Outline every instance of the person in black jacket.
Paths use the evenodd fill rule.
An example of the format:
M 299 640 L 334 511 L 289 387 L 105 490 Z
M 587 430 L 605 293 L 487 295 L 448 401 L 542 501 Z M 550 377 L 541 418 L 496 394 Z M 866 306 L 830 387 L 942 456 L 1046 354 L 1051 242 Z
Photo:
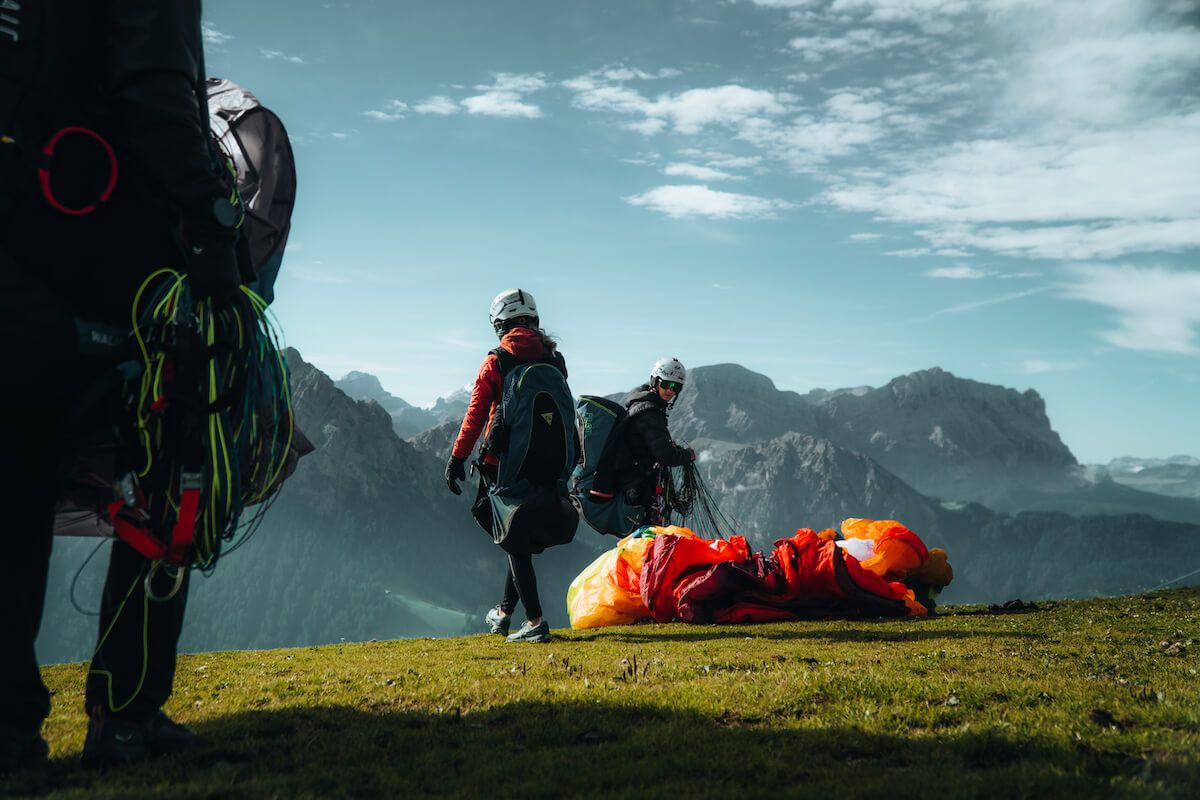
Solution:
M 220 302 L 238 290 L 239 278 L 231 202 L 209 138 L 199 0 L 133 0 L 84 4 L 69 0 L 24 0 L 4 5 L 0 28 L 0 362 L 8 371 L 0 401 L 0 432 L 7 449 L 2 482 L 11 497 L 0 577 L 0 597 L 8 620 L 0 648 L 0 773 L 27 767 L 45 760 L 48 746 L 39 733 L 51 701 L 39 674 L 34 646 L 42 615 L 52 537 L 55 500 L 73 442 L 59 440 L 66 425 L 112 424 L 106 413 L 77 403 L 98 374 L 113 369 L 106 326 L 127 326 L 134 293 L 147 275 L 165 265 L 187 273 L 194 295 Z M 146 602 L 147 561 L 120 540 L 113 544 L 101 607 L 100 640 L 87 681 L 85 706 L 90 718 L 83 760 L 94 765 L 128 761 L 191 744 L 194 735 L 160 710 L 172 689 L 177 644 L 187 595 L 186 582 L 168 602 Z M 154 594 L 167 595 L 160 577 L 153 580 Z
M 626 491 L 626 502 L 643 507 L 642 524 L 661 524 L 664 520 L 656 517 L 658 492 L 663 470 L 696 460 L 695 450 L 675 444 L 669 433 L 667 415 L 686 380 L 686 368 L 675 358 L 658 359 L 652 370 L 649 382 L 632 391 L 623 401 L 629 415 L 622 427 L 625 445 L 617 463 L 617 485 L 633 487 Z

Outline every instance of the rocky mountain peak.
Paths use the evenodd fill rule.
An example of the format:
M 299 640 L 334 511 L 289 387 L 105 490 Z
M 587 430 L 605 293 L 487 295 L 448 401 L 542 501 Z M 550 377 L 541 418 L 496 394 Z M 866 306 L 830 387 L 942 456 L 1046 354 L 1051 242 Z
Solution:
M 748 443 L 775 437 L 790 431 L 814 433 L 818 428 L 813 407 L 794 392 L 778 390 L 770 378 L 734 363 L 700 367 L 690 370 L 687 384 L 671 413 L 671 426 L 676 435 L 683 440 L 710 438 L 739 443 Z
M 387 392 L 382 386 L 378 378 L 374 374 L 358 371 L 351 371 L 335 382 L 336 387 L 352 398 L 359 400 L 371 400 L 379 404 L 386 411 L 393 414 L 408 408 L 412 408 L 411 404 Z
M 778 391 L 772 379 L 738 364 L 727 363 L 697 367 L 689 371 L 688 384 L 698 388 L 730 387 L 751 394 L 766 394 Z
M 944 402 L 948 400 L 971 400 L 1006 409 L 1014 413 L 1033 417 L 1050 425 L 1046 416 L 1044 399 L 1032 388 L 1023 392 L 1009 388 L 962 378 L 938 367 L 932 367 L 895 378 L 884 387 L 899 408 L 916 408 L 928 402 Z

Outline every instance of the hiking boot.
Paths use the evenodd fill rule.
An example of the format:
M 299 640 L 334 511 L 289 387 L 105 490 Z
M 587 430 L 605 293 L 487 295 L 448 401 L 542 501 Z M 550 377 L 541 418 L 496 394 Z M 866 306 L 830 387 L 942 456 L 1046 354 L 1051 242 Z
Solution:
M 489 632 L 495 634 L 499 634 L 507 636 L 511 625 L 511 614 L 505 614 L 498 605 L 486 613 L 485 618 L 485 622 L 489 627 Z
M 40 722 L 35 726 L 18 727 L 20 726 L 0 725 L 0 775 L 38 767 L 46 761 L 49 753 L 49 746 L 40 734 Z
M 149 742 L 150 734 L 146 723 L 113 717 L 103 706 L 95 706 L 91 713 L 80 764 L 86 768 L 100 768 L 113 765 L 126 764 L 143 760 L 151 754 Z
M 149 744 L 152 751 L 157 754 L 174 753 L 188 748 L 195 744 L 197 736 L 189 726 L 174 721 L 160 709 L 147 725 L 149 733 Z
M 545 643 L 550 639 L 550 631 L 548 623 L 544 620 L 537 625 L 532 625 L 528 620 L 514 633 L 507 636 L 507 641 L 512 642 Z
M 90 718 L 88 731 L 83 750 L 82 765 L 91 768 L 131 763 L 142 760 L 150 756 L 179 752 L 195 744 L 196 736 L 190 727 L 176 722 L 160 710 L 146 722 L 114 717 L 102 707 L 97 707 Z

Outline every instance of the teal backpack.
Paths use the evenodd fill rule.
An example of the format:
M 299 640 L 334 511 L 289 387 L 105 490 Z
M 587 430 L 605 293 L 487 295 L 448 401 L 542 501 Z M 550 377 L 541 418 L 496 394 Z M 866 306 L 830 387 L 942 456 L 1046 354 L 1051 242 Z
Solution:
M 602 397 L 584 395 L 580 397 L 575 409 L 577 430 L 581 446 L 581 457 L 572 474 L 570 482 L 571 496 L 587 524 L 601 534 L 624 536 L 642 525 L 643 507 L 629 504 L 624 497 L 623 488 L 614 484 L 617 455 L 622 442 L 622 427 L 628 417 L 628 412 L 621 404 Z M 593 489 L 602 496 L 592 494 Z
M 507 551 L 515 553 L 541 553 L 544 548 L 571 542 L 578 525 L 578 514 L 568 497 L 568 479 L 577 459 L 578 449 L 575 439 L 573 397 L 559 363 L 551 361 L 523 362 L 505 350 L 494 351 L 499 360 L 502 379 L 502 397 L 485 447 L 500 459 L 496 479 L 489 488 L 493 540 Z

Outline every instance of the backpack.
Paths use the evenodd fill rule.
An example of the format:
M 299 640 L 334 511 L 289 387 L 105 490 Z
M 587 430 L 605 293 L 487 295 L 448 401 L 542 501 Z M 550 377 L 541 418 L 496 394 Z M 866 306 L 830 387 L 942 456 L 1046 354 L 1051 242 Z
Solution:
M 572 473 L 570 484 L 572 498 L 588 525 L 601 534 L 624 536 L 640 526 L 643 509 L 626 501 L 621 487 L 615 485 L 617 457 L 623 442 L 623 427 L 629 416 L 628 412 L 621 404 L 602 397 L 582 395 L 576 405 L 576 424 L 581 447 L 580 461 Z M 593 490 L 614 496 L 604 500 L 589 493 Z
M 273 301 L 273 285 L 281 265 L 296 197 L 297 182 L 293 152 L 287 132 L 278 116 L 263 106 L 251 92 L 229 80 L 208 78 L 207 95 L 211 133 L 230 162 L 245 213 L 239 237 L 239 261 L 248 285 L 269 304 Z
M 500 459 L 495 481 L 489 489 L 493 541 L 511 553 L 539 553 L 547 547 L 568 543 L 573 539 L 578 525 L 578 513 L 568 498 L 567 483 L 577 457 L 574 429 L 573 397 L 563 373 L 556 363 L 549 361 L 524 362 L 502 349 L 491 351 L 498 356 L 502 381 L 502 396 L 485 447 Z

